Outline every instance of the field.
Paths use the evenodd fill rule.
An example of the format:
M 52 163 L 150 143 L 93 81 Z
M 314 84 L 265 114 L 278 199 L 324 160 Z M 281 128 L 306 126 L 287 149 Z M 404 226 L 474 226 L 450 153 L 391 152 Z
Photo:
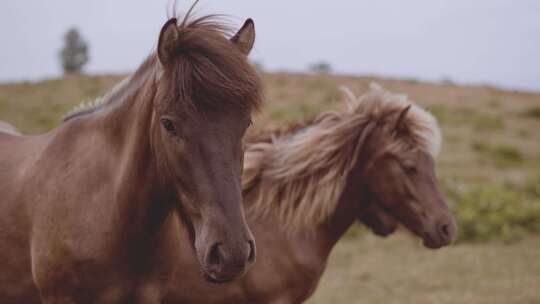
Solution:
M 422 83 L 414 80 L 388 80 L 363 77 L 330 76 L 326 75 L 313 76 L 286 74 L 265 74 L 264 78 L 267 104 L 255 120 L 255 129 L 279 126 L 316 115 L 322 111 L 342 107 L 339 85 L 347 85 L 357 94 L 365 92 L 371 82 L 376 81 L 389 90 L 405 94 L 430 110 L 440 120 L 444 137 L 442 153 L 438 161 L 438 173 L 441 184 L 458 219 L 460 231 L 458 242 L 454 246 L 438 251 L 427 251 L 404 232 L 386 239 L 375 238 L 355 227 L 347 237 L 339 243 L 332 255 L 327 271 L 311 303 L 540 303 L 540 197 L 540 94 L 506 91 L 484 86 L 458 86 L 451 84 Z M 0 84 L 0 119 L 14 124 L 24 132 L 45 132 L 58 124 L 63 113 L 81 101 L 93 98 L 103 93 L 122 78 L 118 76 L 71 76 L 67 78 L 33 83 Z
M 384 240 L 368 235 L 356 240 L 348 239 L 340 242 L 331 257 L 327 270 L 314 297 L 309 303 L 313 304 L 334 303 L 348 303 L 391 304 L 395 303 L 432 304 L 454 304 L 458 303 L 473 304 L 527 304 L 540 303 L 540 264 L 539 260 L 540 244 L 540 237 L 529 237 L 510 245 L 497 242 L 492 242 L 485 244 L 461 244 L 435 251 L 426 250 L 408 235 L 400 234 Z

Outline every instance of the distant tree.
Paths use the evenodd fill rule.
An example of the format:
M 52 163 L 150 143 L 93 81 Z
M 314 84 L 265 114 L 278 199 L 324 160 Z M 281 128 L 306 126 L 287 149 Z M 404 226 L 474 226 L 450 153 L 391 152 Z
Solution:
M 66 74 L 76 73 L 80 73 L 84 65 L 89 61 L 88 50 L 88 46 L 81 36 L 79 32 L 76 28 L 71 28 L 65 33 L 64 38 L 64 46 L 60 53 L 60 58 L 63 69 Z
M 329 63 L 325 62 L 319 62 L 317 63 L 312 64 L 309 66 L 309 70 L 313 73 L 320 74 L 330 74 L 332 71 L 331 65 Z
M 450 76 L 443 76 L 440 81 L 440 83 L 444 84 L 445 85 L 455 85 L 455 83 L 451 78 Z

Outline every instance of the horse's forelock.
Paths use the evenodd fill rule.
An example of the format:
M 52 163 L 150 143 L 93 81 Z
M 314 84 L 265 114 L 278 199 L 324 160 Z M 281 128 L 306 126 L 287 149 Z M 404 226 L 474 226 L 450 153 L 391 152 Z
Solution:
M 427 152 L 435 159 L 440 151 L 442 143 L 442 135 L 436 119 L 433 115 L 408 98 L 407 96 L 400 94 L 396 94 L 385 90 L 377 84 L 371 84 L 369 92 L 353 101 L 353 112 L 369 115 L 376 119 L 391 126 L 402 111 L 411 106 L 404 119 L 403 123 L 408 132 L 404 133 L 399 133 L 393 137 L 391 141 L 404 142 L 412 142 L 415 148 L 419 148 Z M 402 146 L 398 142 L 396 146 Z
M 165 68 L 161 78 L 168 83 L 169 92 L 171 102 L 180 99 L 186 102 L 191 102 L 193 107 L 201 112 L 216 111 L 221 111 L 225 108 L 230 108 L 250 111 L 258 109 L 262 99 L 262 91 L 259 77 L 254 68 L 250 65 L 245 56 L 229 39 L 231 35 L 230 27 L 224 22 L 222 17 L 217 15 L 210 15 L 192 19 L 191 15 L 187 15 L 180 24 L 177 45 L 174 54 L 174 61 L 170 67 Z

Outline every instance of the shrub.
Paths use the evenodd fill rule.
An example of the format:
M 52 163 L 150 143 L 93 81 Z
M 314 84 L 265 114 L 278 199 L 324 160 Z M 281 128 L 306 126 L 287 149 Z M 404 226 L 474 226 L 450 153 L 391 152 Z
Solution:
M 281 106 L 270 109 L 267 110 L 270 120 L 282 124 L 288 124 L 309 119 L 316 116 L 321 110 L 319 105 L 311 103 L 299 103 L 285 106 Z
M 481 153 L 488 153 L 491 151 L 491 147 L 488 143 L 481 141 L 474 141 L 471 146 L 474 151 Z
M 483 141 L 476 141 L 472 143 L 472 149 L 477 152 L 492 159 L 497 165 L 502 166 L 517 164 L 522 163 L 524 158 L 522 152 L 517 148 L 513 146 L 505 144 L 498 144 L 494 145 L 487 143 Z
M 531 107 L 522 112 L 522 116 L 536 119 L 540 119 L 540 106 L 534 106 L 532 107 Z
M 491 131 L 504 129 L 505 125 L 503 120 L 499 116 L 487 114 L 477 114 L 474 109 L 465 107 L 453 109 L 450 109 L 441 105 L 435 105 L 429 108 L 431 112 L 441 124 L 453 125 L 470 124 L 477 130 L 484 131 Z
M 487 103 L 490 107 L 494 108 L 498 108 L 500 107 L 502 103 L 500 99 L 498 98 L 493 98 L 489 99 Z
M 442 105 L 434 105 L 429 108 L 430 112 L 434 115 L 441 124 L 452 125 L 460 125 L 468 122 L 474 114 L 472 110 L 467 108 L 450 109 Z
M 462 242 L 471 241 L 479 241 L 498 240 L 511 241 L 519 239 L 527 233 L 540 233 L 540 184 L 525 186 L 525 188 L 531 187 L 528 192 L 523 189 L 513 189 L 509 186 L 499 185 L 484 185 L 462 192 L 450 190 L 448 194 L 453 202 L 453 210 L 458 222 L 458 241 Z
M 476 129 L 481 130 L 490 131 L 503 129 L 504 127 L 504 123 L 502 119 L 500 117 L 491 115 L 483 114 L 481 115 L 475 115 L 472 120 L 473 125 Z
M 518 163 L 522 162 L 523 160 L 523 156 L 521 152 L 516 148 L 512 146 L 508 145 L 498 145 L 493 148 L 493 154 L 499 159 L 505 162 Z

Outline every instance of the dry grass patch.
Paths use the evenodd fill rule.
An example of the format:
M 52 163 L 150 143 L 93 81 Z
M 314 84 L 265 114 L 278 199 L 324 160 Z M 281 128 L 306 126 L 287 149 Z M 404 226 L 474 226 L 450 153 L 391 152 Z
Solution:
M 510 245 L 495 243 L 479 245 L 457 245 L 437 251 L 432 251 L 424 248 L 406 235 L 400 234 L 386 239 L 381 239 L 368 235 L 361 239 L 348 239 L 339 243 L 332 254 L 328 267 L 310 304 L 327 303 L 410 304 L 453 304 L 457 303 L 478 304 L 527 304 L 540 303 L 540 262 L 540 238 L 532 237 Z

